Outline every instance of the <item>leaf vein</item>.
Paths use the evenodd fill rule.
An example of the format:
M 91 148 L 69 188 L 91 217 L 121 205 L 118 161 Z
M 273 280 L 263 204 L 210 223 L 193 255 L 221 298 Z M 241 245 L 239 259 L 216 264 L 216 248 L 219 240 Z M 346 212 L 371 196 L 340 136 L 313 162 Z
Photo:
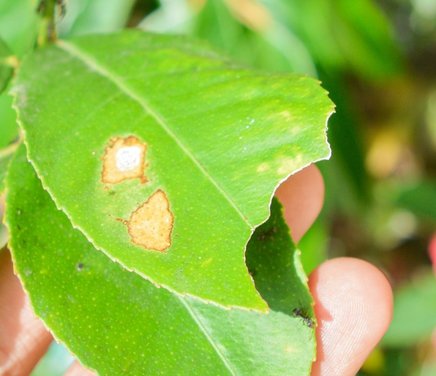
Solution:
M 232 376 L 236 376 L 237 374 L 234 369 L 232 365 L 215 343 L 214 339 L 209 331 L 203 323 L 201 319 L 186 300 L 176 295 L 173 295 L 178 299 L 188 312 L 206 338 L 226 367 L 229 371 Z

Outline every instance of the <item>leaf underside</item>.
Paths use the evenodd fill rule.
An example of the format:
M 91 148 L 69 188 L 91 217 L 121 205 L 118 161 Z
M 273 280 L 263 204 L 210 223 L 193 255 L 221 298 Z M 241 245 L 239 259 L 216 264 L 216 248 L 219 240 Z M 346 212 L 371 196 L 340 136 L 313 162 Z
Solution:
M 290 239 L 289 231 L 282 217 L 281 208 L 277 201 L 273 201 L 271 218 L 256 231 L 248 246 L 247 259 L 257 287 L 272 309 L 268 314 L 236 309 L 228 310 L 190 298 L 183 298 L 164 289 L 156 287 L 136 274 L 129 272 L 94 248 L 80 231 L 73 229 L 65 214 L 57 210 L 48 193 L 43 190 L 41 184 L 27 160 L 23 145 L 12 161 L 8 176 L 7 221 L 11 231 L 11 247 L 15 267 L 37 313 L 53 332 L 57 339 L 64 342 L 78 357 L 82 363 L 104 375 L 119 375 L 123 374 L 178 375 L 200 374 L 209 375 L 309 375 L 315 352 L 314 323 L 311 301 L 306 282 L 299 269 L 298 255 Z
M 269 74 L 237 66 L 202 44 L 181 37 L 152 35 L 138 31 L 126 31 L 118 34 L 81 37 L 42 49 L 23 60 L 15 82 L 15 107 L 24 133 L 29 158 L 45 188 L 56 204 L 95 247 L 126 268 L 171 291 L 196 297 L 229 307 L 243 307 L 266 311 L 267 305 L 257 291 L 247 270 L 244 257 L 246 245 L 256 227 L 268 219 L 272 194 L 282 180 L 312 162 L 327 158 L 330 153 L 325 137 L 326 120 L 334 108 L 326 94 L 314 79 L 284 74 Z M 119 181 L 113 164 L 106 165 L 108 154 L 116 145 L 135 141 L 144 149 L 141 175 Z M 141 244 L 143 227 L 136 225 L 157 208 L 161 211 L 161 227 L 167 232 L 158 235 L 152 246 Z

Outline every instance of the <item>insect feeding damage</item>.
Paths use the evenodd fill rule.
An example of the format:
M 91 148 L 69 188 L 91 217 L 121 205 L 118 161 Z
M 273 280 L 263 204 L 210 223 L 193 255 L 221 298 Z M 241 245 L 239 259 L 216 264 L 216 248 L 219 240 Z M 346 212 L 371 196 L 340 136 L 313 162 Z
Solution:
M 147 201 L 140 206 L 131 214 L 130 218 L 126 223 L 132 242 L 147 249 L 163 252 L 171 245 L 171 235 L 174 218 L 169 206 L 169 202 L 166 195 L 162 190 L 158 190 L 153 195 L 149 197 Z
M 135 136 L 130 136 L 125 138 L 112 138 L 105 150 L 105 153 L 103 159 L 102 182 L 112 184 L 119 183 L 125 180 L 139 178 L 143 184 L 148 181 L 145 175 L 146 162 L 145 157 L 147 148 L 146 144 L 141 142 Z

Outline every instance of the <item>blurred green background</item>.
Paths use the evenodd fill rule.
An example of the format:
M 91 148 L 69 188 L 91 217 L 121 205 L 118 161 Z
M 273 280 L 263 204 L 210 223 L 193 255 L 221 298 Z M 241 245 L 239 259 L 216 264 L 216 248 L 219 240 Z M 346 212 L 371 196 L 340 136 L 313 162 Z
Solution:
M 319 164 L 326 182 L 326 202 L 321 216 L 300 243 L 305 268 L 308 273 L 327 257 L 352 256 L 368 260 L 384 270 L 395 289 L 395 312 L 392 325 L 379 347 L 373 352 L 361 371 L 360 375 L 436 375 L 436 283 L 429 256 L 431 239 L 436 235 L 436 0 L 114 0 L 68 0 L 58 16 L 58 29 L 61 37 L 96 32 L 110 32 L 128 26 L 151 31 L 188 34 L 208 41 L 240 62 L 262 69 L 277 71 L 291 71 L 318 77 L 338 107 L 329 124 L 329 138 L 333 151 L 332 160 Z M 34 47 L 39 23 L 35 10 L 39 2 L 30 0 L 0 0 L 0 36 L 18 58 Z M 54 344 L 32 375 L 37 376 L 61 375 L 73 359 L 62 346 Z M 8 142 L 16 136 L 14 114 L 10 108 L 10 99 L 4 92 L 0 97 L 0 140 Z

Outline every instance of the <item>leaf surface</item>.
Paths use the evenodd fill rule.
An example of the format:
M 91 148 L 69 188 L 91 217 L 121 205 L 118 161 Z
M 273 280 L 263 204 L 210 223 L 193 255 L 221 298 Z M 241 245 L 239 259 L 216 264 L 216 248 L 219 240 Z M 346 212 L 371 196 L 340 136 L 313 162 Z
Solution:
M 247 256 L 260 291 L 272 309 L 268 314 L 236 309 L 228 310 L 190 298 L 183 298 L 164 289 L 158 288 L 136 274 L 127 271 L 93 248 L 81 232 L 73 229 L 67 217 L 56 208 L 49 195 L 43 189 L 26 157 L 23 146 L 12 162 L 8 178 L 7 222 L 11 232 L 11 247 L 15 267 L 30 297 L 35 310 L 53 332 L 57 339 L 63 341 L 79 358 L 84 364 L 104 375 L 176 375 L 309 375 L 315 352 L 314 325 L 311 300 L 305 279 L 294 265 L 298 257 L 289 235 L 289 231 L 282 217 L 280 205 L 274 200 L 271 219 L 258 229 L 248 247 Z
M 0 93 L 2 93 L 6 87 L 12 75 L 13 71 L 13 69 L 9 63 L 8 65 L 7 59 L 11 54 L 10 50 L 9 49 L 3 40 L 0 37 Z
M 1 139 L 5 145 L 0 144 L 0 194 L 3 193 L 5 186 L 4 182 L 7 172 L 9 164 L 17 148 L 21 141 L 18 139 L 14 141 L 10 139 L 14 133 L 14 129 L 7 129 L 9 124 L 5 124 L 4 132 L 0 132 L 0 137 L 6 137 Z M 8 140 L 9 144 L 7 145 Z
M 328 157 L 330 153 L 325 134 L 326 119 L 332 111 L 332 104 L 316 80 L 304 77 L 280 74 L 273 75 L 237 66 L 204 45 L 184 38 L 149 34 L 138 31 L 127 31 L 119 34 L 81 37 L 38 51 L 22 63 L 15 86 L 15 105 L 28 147 L 28 155 L 45 187 L 57 204 L 96 247 L 121 264 L 159 285 L 181 294 L 194 296 L 226 306 L 235 306 L 266 310 L 266 305 L 257 292 L 247 271 L 244 258 L 245 247 L 255 228 L 268 218 L 271 197 L 279 182 L 310 163 Z M 136 153 L 119 158 L 117 152 L 130 146 L 136 148 Z
M 8 154 L 4 156 L 3 157 L 0 153 L 0 194 L 3 192 L 4 188 L 4 181 L 7 171 L 12 154 Z M 2 153 L 1 149 L 0 152 L 1 153 Z

